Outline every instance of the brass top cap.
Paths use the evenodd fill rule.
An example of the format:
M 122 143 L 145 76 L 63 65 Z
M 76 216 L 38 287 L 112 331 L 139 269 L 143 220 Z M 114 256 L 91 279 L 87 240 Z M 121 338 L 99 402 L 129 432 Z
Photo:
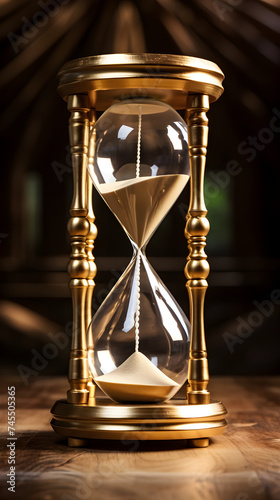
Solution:
M 151 97 L 165 101 L 176 109 L 186 109 L 186 99 L 189 94 L 208 94 L 211 102 L 218 99 L 223 91 L 222 83 L 225 76 L 216 64 L 210 61 L 198 58 L 181 55 L 155 54 L 107 54 L 98 56 L 87 57 L 70 61 L 63 66 L 59 73 L 58 93 L 66 100 L 70 94 L 84 93 L 89 95 L 91 106 L 102 112 L 113 103 L 122 99 L 132 97 Z

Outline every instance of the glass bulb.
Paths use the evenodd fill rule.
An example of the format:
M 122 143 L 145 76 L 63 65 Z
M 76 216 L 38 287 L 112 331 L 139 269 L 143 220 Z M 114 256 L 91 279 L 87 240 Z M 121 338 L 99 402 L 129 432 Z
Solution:
M 178 197 L 189 179 L 188 137 L 186 124 L 175 110 L 163 102 L 150 99 L 131 99 L 113 105 L 98 119 L 92 132 L 95 145 L 94 164 L 89 166 L 89 173 L 95 186 L 128 235 L 133 248 L 132 260 L 95 315 L 88 330 L 89 366 L 95 382 L 112 400 L 142 402 L 167 400 L 175 394 L 187 378 L 189 343 L 189 323 L 182 310 L 150 265 L 145 254 L 146 245 L 158 226 Z

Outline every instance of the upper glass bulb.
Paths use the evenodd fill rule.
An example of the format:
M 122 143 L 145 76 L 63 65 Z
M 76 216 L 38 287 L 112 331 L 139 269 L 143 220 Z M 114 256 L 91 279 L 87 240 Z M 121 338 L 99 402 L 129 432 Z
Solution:
M 179 114 L 171 107 L 165 103 L 151 99 L 131 99 L 111 106 L 97 121 L 94 129 L 95 137 L 95 154 L 93 166 L 89 166 L 89 172 L 94 184 L 122 225 L 132 241 L 140 248 L 147 243 L 156 228 L 173 204 L 189 179 L 189 163 L 187 126 Z M 121 196 L 115 196 L 116 187 Z M 143 189 L 146 195 L 143 199 Z M 135 219 L 136 212 L 137 224 Z

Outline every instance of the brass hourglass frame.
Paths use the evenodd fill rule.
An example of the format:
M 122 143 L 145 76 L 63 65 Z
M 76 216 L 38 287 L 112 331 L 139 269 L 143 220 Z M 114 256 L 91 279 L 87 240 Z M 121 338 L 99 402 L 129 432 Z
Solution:
M 209 443 L 209 437 L 221 434 L 226 426 L 225 416 L 227 412 L 222 403 L 210 400 L 208 387 L 209 377 L 204 325 L 204 304 L 209 266 L 204 249 L 209 228 L 204 197 L 204 180 L 208 135 L 208 120 L 206 114 L 210 103 L 218 99 L 223 91 L 222 83 L 225 76 L 217 65 L 210 61 L 186 56 L 143 54 L 112 54 L 78 59 L 65 64 L 59 74 L 58 92 L 67 103 L 70 113 L 69 130 L 73 169 L 74 190 L 68 226 L 72 249 L 68 270 L 73 302 L 73 329 L 69 368 L 69 388 L 66 399 L 58 400 L 52 409 L 53 418 L 51 424 L 56 432 L 67 437 L 69 446 L 83 446 L 91 439 L 135 439 L 148 440 L 171 439 L 187 439 L 192 446 L 206 447 Z M 144 404 L 117 404 L 104 397 L 95 397 L 95 386 L 88 369 L 88 350 L 94 349 L 94 345 L 87 345 L 86 332 L 91 320 L 91 306 L 96 268 L 92 251 L 97 232 L 92 204 L 92 184 L 87 169 L 88 163 L 93 163 L 94 147 L 94 134 L 91 134 L 95 121 L 96 112 L 103 112 L 114 103 L 131 96 L 136 97 L 149 97 L 166 102 L 177 110 L 185 110 L 188 129 L 191 176 L 190 181 L 190 199 L 185 230 L 189 251 L 185 268 L 186 284 L 189 296 L 191 331 L 190 354 L 186 395 L 181 399 L 176 396 L 166 403 Z

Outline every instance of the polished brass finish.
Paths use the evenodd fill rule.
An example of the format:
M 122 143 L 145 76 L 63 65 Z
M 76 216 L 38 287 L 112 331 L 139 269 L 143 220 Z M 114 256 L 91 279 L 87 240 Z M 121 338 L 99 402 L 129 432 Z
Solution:
M 218 99 L 223 91 L 222 83 L 224 76 L 221 70 L 215 63 L 202 59 L 178 55 L 154 54 L 107 54 L 109 55 L 96 56 L 79 59 L 66 63 L 59 73 L 58 93 L 67 101 L 69 95 L 79 93 L 88 93 L 91 107 L 101 112 L 108 108 L 112 103 L 124 98 L 132 96 L 154 97 L 168 103 L 175 109 L 185 109 L 188 94 L 208 94 L 211 102 Z
M 204 250 L 209 229 L 203 191 L 208 129 L 207 111 L 210 103 L 219 98 L 223 91 L 222 83 L 224 76 L 216 64 L 202 59 L 183 56 L 144 54 L 114 54 L 80 59 L 66 63 L 59 74 L 59 93 L 67 102 L 71 115 L 69 129 L 73 165 L 74 187 L 73 201 L 70 210 L 71 218 L 68 225 L 72 248 L 69 266 L 70 286 L 72 291 L 74 320 L 69 372 L 70 389 L 65 400 L 57 401 L 52 410 L 53 417 L 52 424 L 55 431 L 68 438 L 68 446 L 84 446 L 89 439 L 188 439 L 189 445 L 199 447 L 208 446 L 209 437 L 222 433 L 226 425 L 225 417 L 226 411 L 222 403 L 210 402 L 210 395 L 207 387 L 209 378 L 204 327 L 204 304 L 209 266 Z M 191 172 L 191 195 L 185 230 L 189 251 L 185 272 L 190 303 L 190 313 L 192 325 L 187 399 L 175 399 L 159 404 L 117 404 L 106 398 L 95 398 L 95 386 L 88 373 L 87 349 L 93 352 L 94 346 L 90 337 L 86 346 L 86 331 L 91 320 L 91 305 L 96 268 L 92 251 L 97 233 L 92 205 L 92 185 L 87 172 L 87 162 L 93 163 L 94 133 L 89 141 L 89 134 L 95 120 L 95 111 L 103 111 L 115 102 L 132 96 L 152 97 L 166 102 L 176 109 L 187 110 L 186 120 L 188 125 Z
M 95 398 L 91 404 L 85 405 L 69 405 L 66 400 L 59 400 L 52 409 L 53 418 L 51 424 L 55 431 L 67 437 L 76 438 L 101 439 L 120 439 L 159 440 L 163 439 L 170 440 L 178 439 L 199 440 L 192 446 L 206 446 L 208 438 L 222 433 L 227 424 L 225 420 L 226 410 L 221 402 L 213 402 L 203 405 L 188 405 L 184 399 L 174 399 L 166 403 L 150 404 L 119 404 L 105 398 Z
M 69 377 L 70 389 L 67 394 L 68 402 L 74 404 L 87 403 L 89 392 L 87 386 L 89 380 L 85 321 L 85 309 L 88 284 L 88 277 L 90 273 L 90 265 L 86 254 L 87 237 L 90 231 L 90 223 L 88 218 L 87 192 L 86 188 L 88 175 L 87 170 L 89 131 L 89 122 L 87 114 L 90 109 L 88 95 L 71 95 L 68 100 L 68 108 L 71 113 L 69 124 L 69 131 L 73 170 L 74 186 L 73 198 L 70 213 L 71 217 L 68 223 L 68 231 L 71 237 L 72 251 L 68 268 L 73 305 L 73 328 L 69 370 Z
M 94 223 L 95 217 L 93 210 L 92 201 L 93 185 L 87 170 L 86 180 L 87 202 L 87 219 L 89 223 L 89 230 L 86 239 L 86 245 L 85 249 L 89 265 L 88 284 L 86 295 L 85 318 L 85 327 L 88 328 L 92 319 L 92 298 L 95 285 L 94 279 L 96 275 L 97 270 L 93 254 L 94 244 L 97 234 L 97 228 Z M 92 131 L 96 120 L 95 111 L 91 110 L 89 114 L 90 122 L 90 132 L 88 156 L 88 164 L 92 166 L 94 158 L 95 138 L 95 133 Z M 89 378 L 87 388 L 89 392 L 89 398 L 92 399 L 95 394 L 95 385 L 89 372 Z M 91 330 L 89 330 L 89 335 L 87 341 L 87 347 L 88 353 L 93 350 L 93 340 L 91 334 Z
M 186 285 L 188 290 L 190 307 L 191 338 L 187 396 L 189 404 L 204 404 L 210 402 L 210 394 L 207 388 L 209 377 L 204 325 L 204 302 L 206 290 L 208 285 L 206 280 L 210 269 L 204 249 L 206 244 L 206 236 L 209 231 L 209 223 L 206 217 L 207 211 L 204 200 L 204 177 L 208 137 L 208 120 L 206 114 L 209 108 L 209 99 L 207 95 L 188 96 L 187 119 L 189 142 L 189 148 L 191 175 L 190 180 L 190 202 L 185 231 L 188 242 L 189 253 L 185 270 L 185 275 L 188 280 Z
M 209 438 L 200 438 L 196 439 L 190 439 L 188 442 L 189 447 L 201 448 L 208 447 L 209 445 Z

